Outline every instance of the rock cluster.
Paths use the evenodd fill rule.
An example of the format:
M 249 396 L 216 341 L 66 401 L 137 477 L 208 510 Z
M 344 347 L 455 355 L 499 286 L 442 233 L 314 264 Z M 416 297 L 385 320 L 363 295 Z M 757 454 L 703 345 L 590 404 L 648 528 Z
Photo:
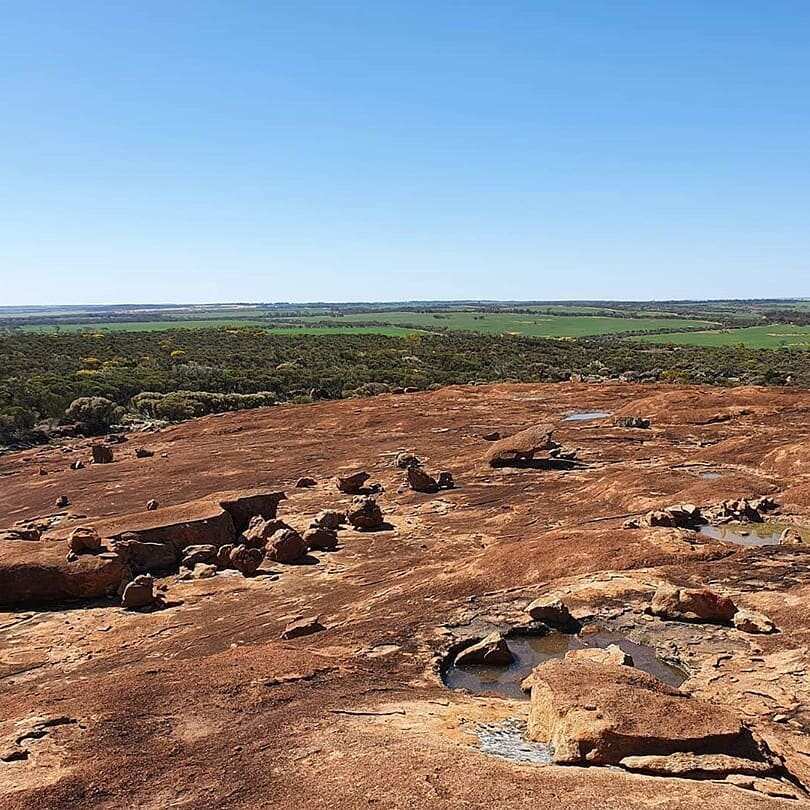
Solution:
M 651 425 L 651 421 L 650 419 L 637 416 L 626 416 L 624 417 L 618 417 L 614 419 L 614 425 L 617 427 L 640 429 L 649 429 Z

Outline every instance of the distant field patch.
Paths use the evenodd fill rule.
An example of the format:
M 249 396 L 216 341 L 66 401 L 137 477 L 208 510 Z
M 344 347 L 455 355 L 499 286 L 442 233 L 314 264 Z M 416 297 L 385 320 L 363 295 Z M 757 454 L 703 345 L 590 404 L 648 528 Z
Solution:
M 797 326 L 778 324 L 767 325 L 737 329 L 686 333 L 647 335 L 635 338 L 640 341 L 658 343 L 671 343 L 681 345 L 704 346 L 744 346 L 750 348 L 787 348 L 810 349 L 810 326 Z

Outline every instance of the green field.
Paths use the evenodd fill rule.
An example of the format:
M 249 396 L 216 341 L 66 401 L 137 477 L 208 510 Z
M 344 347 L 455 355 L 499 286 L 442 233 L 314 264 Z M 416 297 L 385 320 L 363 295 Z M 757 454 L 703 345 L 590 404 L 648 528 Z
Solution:
M 427 331 L 436 331 L 445 329 L 473 331 L 485 334 L 517 334 L 525 336 L 560 338 L 589 336 L 634 331 L 690 327 L 699 328 L 716 326 L 712 322 L 673 318 L 633 318 L 586 316 L 564 316 L 516 313 L 484 313 L 469 311 L 452 312 L 398 312 L 350 314 L 339 318 L 325 318 L 317 315 L 312 320 L 341 324 L 378 322 L 390 325 L 403 325 L 414 326 Z M 302 323 L 308 319 L 297 319 Z
M 810 326 L 797 326 L 778 324 L 767 325 L 729 330 L 638 336 L 635 340 L 656 343 L 669 343 L 696 346 L 744 346 L 750 348 L 795 348 L 810 349 Z

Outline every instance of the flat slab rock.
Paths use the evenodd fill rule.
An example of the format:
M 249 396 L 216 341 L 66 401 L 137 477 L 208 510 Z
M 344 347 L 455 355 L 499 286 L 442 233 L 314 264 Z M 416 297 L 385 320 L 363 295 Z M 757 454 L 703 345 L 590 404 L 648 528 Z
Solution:
M 751 749 L 750 736 L 739 719 L 731 710 L 692 698 L 665 684 L 645 672 L 625 666 L 607 665 L 581 659 L 567 659 L 542 664 L 533 671 L 528 733 L 530 739 L 549 743 L 554 750 L 554 762 L 564 764 L 618 764 L 627 757 L 646 755 L 666 755 L 680 752 L 738 754 Z
M 630 756 L 624 758 L 618 763 L 628 770 L 651 774 L 675 776 L 712 776 L 732 774 L 765 774 L 774 770 L 772 763 L 722 754 L 697 754 L 681 752 L 663 756 Z
M 549 424 L 540 424 L 525 429 L 506 438 L 495 442 L 486 450 L 485 461 L 492 467 L 507 466 L 534 459 L 535 454 L 555 448 L 556 444 L 552 438 L 554 426 Z

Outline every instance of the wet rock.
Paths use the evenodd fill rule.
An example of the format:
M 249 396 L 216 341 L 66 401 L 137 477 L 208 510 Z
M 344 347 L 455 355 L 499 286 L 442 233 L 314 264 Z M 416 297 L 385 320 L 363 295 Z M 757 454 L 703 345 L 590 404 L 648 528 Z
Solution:
M 628 770 L 645 773 L 668 776 L 691 777 L 722 776 L 733 773 L 746 774 L 760 774 L 772 772 L 773 767 L 772 763 L 722 754 L 699 754 L 684 752 L 680 752 L 667 755 L 628 756 L 622 759 L 619 764 Z
M 239 571 L 245 576 L 252 576 L 256 572 L 263 562 L 265 555 L 264 549 L 258 548 L 250 548 L 244 545 L 237 545 L 231 549 L 229 555 L 230 567 Z
M 413 466 L 408 468 L 406 477 L 408 485 L 414 491 L 426 493 L 435 493 L 439 489 L 437 481 L 431 476 L 418 467 Z
M 154 499 L 147 500 L 146 507 L 147 511 L 154 511 L 158 509 L 159 505 L 158 501 Z
M 316 515 L 312 523 L 312 528 L 321 528 L 334 531 L 340 528 L 345 518 L 345 514 L 334 510 L 323 510 Z
M 266 549 L 268 559 L 281 563 L 293 563 L 305 556 L 307 547 L 300 533 L 293 529 L 288 527 L 280 529 L 269 538 Z
M 766 497 L 761 498 L 729 500 L 724 501 L 720 504 L 705 510 L 707 519 L 713 523 L 718 523 L 731 521 L 759 523 L 763 521 L 763 515 L 773 510 L 777 505 L 773 498 Z
M 455 482 L 452 473 L 448 471 L 443 471 L 439 473 L 437 484 L 438 483 L 439 489 L 453 489 L 455 486 Z
M 566 653 L 565 658 L 568 659 L 589 661 L 597 664 L 617 666 L 633 666 L 634 662 L 631 656 L 623 651 L 618 645 L 612 644 L 604 648 L 588 648 L 571 650 Z
M 71 531 L 68 538 L 69 550 L 75 554 L 96 553 L 101 549 L 101 539 L 97 531 L 91 527 L 77 527 Z
M 775 632 L 776 628 L 772 620 L 762 613 L 752 610 L 741 608 L 733 615 L 733 623 L 736 628 L 743 632 L 755 634 L 767 634 Z
M 154 456 L 154 451 L 141 447 L 139 447 L 134 450 L 134 456 L 139 459 L 150 458 Z
M 351 507 L 347 513 L 347 519 L 349 523 L 357 529 L 368 530 L 374 530 L 384 527 L 384 519 L 382 511 L 374 498 L 370 497 L 361 497 L 355 499 Z
M 408 452 L 401 452 L 396 457 L 396 466 L 401 469 L 408 469 L 421 466 L 422 462 L 415 454 Z
M 61 495 L 56 499 L 55 504 L 56 507 L 61 509 L 70 506 L 71 501 L 67 496 Z
M 103 444 L 93 444 L 91 448 L 93 463 L 96 464 L 101 464 L 112 463 L 114 460 L 112 448 Z
M 514 661 L 514 657 L 501 633 L 493 632 L 493 633 L 459 652 L 454 661 L 454 666 L 478 665 L 501 666 L 507 666 Z
M 187 568 L 192 569 L 199 563 L 209 564 L 214 562 L 217 556 L 218 550 L 216 546 L 209 544 L 202 544 L 188 546 L 184 549 L 181 564 Z
M 137 609 L 151 606 L 155 603 L 154 584 L 153 578 L 147 574 L 143 574 L 135 577 L 132 581 L 128 583 L 124 589 L 122 597 L 122 606 L 126 609 Z
M 540 597 L 532 602 L 527 606 L 526 611 L 533 620 L 556 626 L 567 626 L 574 622 L 573 618 L 568 608 L 558 596 L 551 594 Z
M 486 462 L 492 467 L 510 466 L 533 460 L 538 453 L 548 451 L 557 446 L 552 437 L 554 426 L 547 424 L 542 424 L 530 427 L 504 439 L 499 440 L 492 444 L 485 455 Z
M 303 540 L 309 550 L 332 551 L 337 548 L 338 539 L 336 531 L 318 527 L 320 528 L 308 529 L 303 536 Z
M 792 527 L 788 527 L 784 529 L 779 538 L 779 545 L 804 545 L 805 542 L 800 532 L 796 529 Z
M 281 639 L 288 640 L 310 635 L 327 629 L 322 624 L 318 615 L 297 620 L 292 622 L 287 625 L 281 635 Z
M 343 493 L 355 495 L 361 492 L 366 482 L 370 478 L 369 474 L 364 471 L 359 471 L 347 476 L 338 476 L 336 479 L 336 485 L 338 490 Z
M 215 565 L 221 570 L 231 569 L 235 566 L 231 563 L 230 555 L 234 548 L 234 544 L 223 544 L 218 550 Z
M 750 745 L 750 739 L 739 718 L 726 708 L 689 697 L 643 671 L 627 666 L 608 666 L 588 661 L 566 659 L 546 663 L 534 669 L 528 728 L 529 739 L 550 743 L 554 762 L 560 764 L 618 764 L 628 756 L 663 755 L 680 752 L 735 754 Z
M 709 589 L 703 588 L 694 589 L 676 587 L 667 583 L 659 586 L 652 599 L 649 612 L 662 618 L 671 620 L 701 622 L 725 624 L 731 621 L 737 609 L 732 600 L 722 596 Z
M 645 418 L 638 416 L 627 416 L 625 417 L 617 417 L 614 421 L 614 425 L 618 427 L 641 429 L 649 429 L 651 424 L 650 419 Z

